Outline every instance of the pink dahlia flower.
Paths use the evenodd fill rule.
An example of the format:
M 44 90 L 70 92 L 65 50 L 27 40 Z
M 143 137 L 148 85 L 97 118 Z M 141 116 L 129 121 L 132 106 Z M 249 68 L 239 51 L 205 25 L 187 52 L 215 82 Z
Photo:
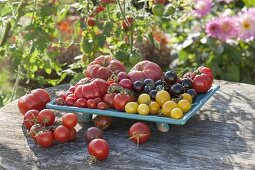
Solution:
M 211 11 L 212 7 L 212 0 L 197 0 L 195 5 L 194 7 L 195 9 L 195 13 L 199 16 L 197 17 L 202 17 L 206 15 Z

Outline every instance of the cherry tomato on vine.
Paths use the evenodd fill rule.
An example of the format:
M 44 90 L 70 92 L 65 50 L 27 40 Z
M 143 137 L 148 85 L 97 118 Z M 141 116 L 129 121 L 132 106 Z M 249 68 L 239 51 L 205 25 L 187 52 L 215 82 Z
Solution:
M 45 126 L 49 126 L 53 125 L 53 124 L 55 120 L 55 116 L 53 110 L 49 109 L 45 109 L 41 111 L 40 111 L 37 117 L 38 123 L 39 123 Z
M 69 128 L 63 125 L 61 125 L 57 127 L 54 131 L 54 140 L 56 140 L 58 142 L 63 143 L 68 141 L 70 137 L 70 132 Z
M 70 129 L 74 128 L 77 124 L 78 122 L 78 118 L 76 114 L 72 113 L 66 113 L 62 118 L 62 124 Z
M 50 147 L 53 143 L 53 135 L 52 131 L 46 130 L 47 131 L 43 131 L 39 132 L 37 136 L 36 137 L 36 141 L 40 146 L 45 148 Z
M 29 130 L 36 122 L 37 124 L 37 117 L 39 113 L 39 111 L 35 110 L 30 110 L 26 112 L 24 116 L 24 126 Z

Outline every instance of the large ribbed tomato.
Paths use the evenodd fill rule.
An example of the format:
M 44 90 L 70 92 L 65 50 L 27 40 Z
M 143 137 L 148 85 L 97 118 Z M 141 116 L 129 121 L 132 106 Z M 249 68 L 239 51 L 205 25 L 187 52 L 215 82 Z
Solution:
M 140 80 L 138 81 L 143 81 L 143 80 L 148 78 L 153 80 L 156 81 L 162 78 L 162 71 L 160 67 L 157 64 L 147 60 L 145 60 L 138 63 L 132 68 L 128 74 L 129 78 L 134 82 Z
M 213 80 L 213 73 L 211 69 L 206 67 L 199 67 L 195 72 L 196 75 L 195 76 L 193 79 L 193 88 L 197 91 L 195 92 L 201 93 L 205 93 L 211 88 Z
M 34 109 L 40 111 L 44 109 L 45 109 L 47 103 L 50 102 L 51 99 L 50 96 L 46 90 L 42 89 L 39 88 L 39 89 L 32 90 L 31 93 L 30 93 L 26 95 L 21 97 L 18 102 L 18 108 L 20 112 L 24 115 L 28 110 L 30 110 Z
M 106 80 L 108 80 L 113 74 L 117 75 L 120 72 L 124 72 L 126 71 L 125 67 L 120 61 L 113 57 L 109 55 L 102 55 L 98 57 L 88 65 L 86 70 L 85 72 L 85 76 L 91 78 L 100 78 Z

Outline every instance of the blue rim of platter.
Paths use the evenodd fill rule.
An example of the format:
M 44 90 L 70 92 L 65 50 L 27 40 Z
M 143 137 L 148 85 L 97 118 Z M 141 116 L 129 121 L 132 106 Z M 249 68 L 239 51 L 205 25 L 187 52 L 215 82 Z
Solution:
M 221 86 L 213 84 L 211 88 L 209 89 L 207 93 L 202 94 L 198 94 L 197 98 L 192 104 L 192 108 L 186 113 L 182 119 L 173 119 L 168 117 L 156 115 L 148 115 L 130 114 L 125 112 L 121 112 L 114 109 L 102 110 L 97 109 L 81 108 L 73 106 L 64 106 L 56 105 L 55 103 L 55 99 L 50 102 L 46 105 L 46 108 L 68 112 L 72 112 L 88 114 L 92 114 L 109 116 L 123 118 L 139 120 L 145 121 L 149 121 L 153 122 L 171 124 L 180 125 L 184 125 L 192 116 L 196 114 L 200 109 L 216 92 L 220 87 Z

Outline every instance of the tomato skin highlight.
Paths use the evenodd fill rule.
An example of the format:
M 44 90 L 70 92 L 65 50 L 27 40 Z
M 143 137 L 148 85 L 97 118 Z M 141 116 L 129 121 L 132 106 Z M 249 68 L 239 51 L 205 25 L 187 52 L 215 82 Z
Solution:
M 51 131 L 47 130 L 48 131 L 43 131 L 39 132 L 39 133 L 36 137 L 36 141 L 40 146 L 45 148 L 50 147 L 53 143 L 53 133 Z
M 88 146 L 88 151 L 90 155 L 94 156 L 97 160 L 101 161 L 106 159 L 108 157 L 109 153 L 109 149 L 110 149 L 109 145 L 105 140 L 101 139 L 95 139 L 91 141 Z

